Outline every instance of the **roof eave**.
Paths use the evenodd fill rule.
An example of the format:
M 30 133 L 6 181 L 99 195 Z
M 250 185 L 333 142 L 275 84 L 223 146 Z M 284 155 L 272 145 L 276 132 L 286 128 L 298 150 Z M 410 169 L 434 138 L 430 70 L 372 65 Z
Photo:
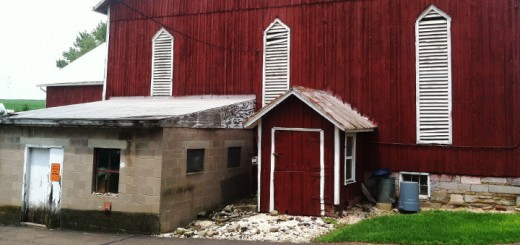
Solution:
M 103 14 L 107 14 L 108 12 L 108 5 L 110 4 L 110 0 L 101 0 L 100 2 L 93 7 L 93 11 Z
M 98 120 L 76 119 L 13 119 L 5 118 L 0 120 L 0 125 L 30 126 L 53 127 L 96 127 L 119 128 L 153 128 L 158 127 L 158 120 Z
M 71 82 L 59 83 L 39 84 L 35 86 L 40 87 L 58 87 L 75 86 L 93 86 L 97 85 L 102 86 L 104 82 L 100 81 L 92 81 L 90 82 Z

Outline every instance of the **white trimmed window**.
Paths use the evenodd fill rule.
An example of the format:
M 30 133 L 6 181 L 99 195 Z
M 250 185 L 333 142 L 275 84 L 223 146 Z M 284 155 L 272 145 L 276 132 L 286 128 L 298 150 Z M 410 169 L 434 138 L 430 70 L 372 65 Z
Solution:
M 355 182 L 356 174 L 355 154 L 356 150 L 356 138 L 355 134 L 346 134 L 345 139 L 345 167 L 344 165 L 345 173 L 344 172 L 345 180 L 345 185 Z
M 290 55 L 290 28 L 288 27 L 277 18 L 273 23 L 272 22 L 264 32 L 263 76 L 263 105 L 266 105 L 285 92 L 289 89 L 289 67 Z
M 400 172 L 399 177 L 399 182 L 404 182 L 402 181 L 410 182 L 414 182 L 418 183 L 419 187 L 419 197 L 423 199 L 429 198 L 430 196 L 430 176 L 428 173 L 406 172 Z
M 172 92 L 173 68 L 173 60 L 174 48 L 173 50 L 174 39 L 172 35 L 167 31 L 163 28 L 161 28 L 152 39 L 152 65 L 151 88 L 151 96 L 171 96 Z
M 431 6 L 418 17 L 415 26 L 416 30 L 416 75 L 417 143 L 426 144 L 451 144 L 452 140 L 451 95 L 451 43 L 450 26 L 451 18 L 445 13 L 434 6 Z

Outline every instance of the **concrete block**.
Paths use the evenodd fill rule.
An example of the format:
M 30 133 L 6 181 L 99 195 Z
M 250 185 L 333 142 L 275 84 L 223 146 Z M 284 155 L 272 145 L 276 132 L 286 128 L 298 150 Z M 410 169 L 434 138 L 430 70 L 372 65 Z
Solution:
M 376 207 L 379 209 L 388 211 L 392 210 L 392 204 L 388 203 L 378 203 L 377 202 Z
M 452 194 L 451 193 L 450 198 L 449 204 L 463 204 L 464 202 L 464 196 L 459 194 Z
M 461 183 L 464 184 L 477 184 L 477 185 L 481 184 L 481 179 L 480 177 L 466 176 L 462 176 L 461 179 Z
M 489 186 L 487 185 L 471 185 L 471 191 L 476 192 L 488 192 L 489 190 Z
M 20 140 L 20 144 L 27 145 L 25 144 L 36 145 L 45 145 L 60 146 L 67 147 L 65 146 L 70 146 L 70 141 L 69 139 L 61 138 L 49 138 L 29 137 L 21 137 Z
M 485 177 L 487 178 L 482 178 L 481 181 L 482 183 L 497 184 L 505 184 L 507 183 L 507 179 L 505 178 L 489 177 Z
M 520 187 L 512 186 L 503 186 L 493 185 L 489 185 L 489 192 L 494 193 L 499 193 L 516 194 L 520 194 Z
M 128 145 L 127 141 L 121 140 L 107 140 L 93 139 L 89 139 L 88 142 L 88 147 L 91 148 L 115 148 L 125 150 L 127 149 L 127 145 Z

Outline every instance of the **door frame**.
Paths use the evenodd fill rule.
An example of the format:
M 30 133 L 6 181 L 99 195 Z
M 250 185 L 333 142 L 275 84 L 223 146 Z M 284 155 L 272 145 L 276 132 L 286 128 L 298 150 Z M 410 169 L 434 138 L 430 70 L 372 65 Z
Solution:
M 21 198 L 22 203 L 21 206 L 22 213 L 24 212 L 26 207 L 25 198 L 26 192 L 26 188 L 29 183 L 27 183 L 28 168 L 28 164 L 30 164 L 29 158 L 30 148 L 47 149 L 51 150 L 52 149 L 62 149 L 63 153 L 62 158 L 60 164 L 60 180 L 59 182 L 61 187 L 63 173 L 64 157 L 64 146 L 48 145 L 40 145 L 28 144 L 25 146 L 24 161 L 23 172 Z M 58 194 L 61 200 L 62 193 L 62 188 L 60 187 Z M 51 159 L 49 159 L 49 172 L 51 169 Z M 60 201 L 57 208 L 61 210 L 61 201 Z M 20 215 L 20 219 L 23 223 L 23 215 Z
M 270 171 L 270 196 L 269 211 L 274 210 L 274 180 L 275 158 L 274 154 L 275 152 L 275 142 L 276 144 L 275 135 L 276 131 L 285 131 L 308 132 L 315 132 L 320 133 L 320 215 L 325 215 L 324 192 L 324 175 L 325 177 L 324 168 L 325 168 L 324 163 L 324 130 L 317 128 L 297 128 L 275 127 L 271 128 L 271 161 L 270 166 L 271 164 Z

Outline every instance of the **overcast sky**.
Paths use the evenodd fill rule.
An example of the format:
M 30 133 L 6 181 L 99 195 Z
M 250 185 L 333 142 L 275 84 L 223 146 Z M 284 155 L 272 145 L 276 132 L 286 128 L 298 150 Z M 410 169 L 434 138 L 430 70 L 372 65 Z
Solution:
M 106 16 L 91 10 L 101 0 L 16 0 L 14 1 L 3 1 L 0 10 L 0 99 L 44 99 L 46 94 L 36 87 L 37 84 L 48 83 L 52 76 L 58 69 L 55 65 L 55 60 L 61 57 L 62 52 L 68 49 L 73 43 L 79 31 L 92 31 L 100 21 L 106 21 Z

